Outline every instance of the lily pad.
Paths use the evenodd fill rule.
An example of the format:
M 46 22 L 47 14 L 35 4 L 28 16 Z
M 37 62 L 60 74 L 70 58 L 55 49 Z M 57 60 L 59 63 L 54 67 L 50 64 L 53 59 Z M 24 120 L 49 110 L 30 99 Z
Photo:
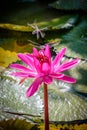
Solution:
M 87 34 L 86 36 L 87 32 L 87 20 L 85 16 L 78 25 L 71 30 L 66 34 L 62 36 L 62 39 L 60 45 L 62 47 L 67 47 L 68 49 L 67 53 L 69 56 L 82 58 L 86 58 L 87 56 Z M 73 50 L 72 51 L 72 53 L 70 53 L 69 49 Z
M 79 9 L 83 10 L 87 10 L 87 6 L 85 5 L 87 5 L 87 1 L 85 0 L 59 0 L 51 4 L 50 5 L 50 6 L 56 8 L 56 9 L 67 10 L 81 10 Z
M 3 39 L 5 40 L 0 40 L 1 47 L 0 48 L 0 57 L 1 55 L 0 60 L 0 66 L 4 67 L 8 67 L 10 63 L 15 62 L 18 60 L 19 60 L 17 56 L 17 55 L 20 51 L 21 53 L 30 52 L 32 51 L 33 45 L 30 44 L 32 43 L 28 44 L 30 43 L 23 44 L 19 42 L 19 43 L 15 41 L 17 40 L 13 39 Z
M 37 130 L 38 130 L 36 126 L 35 125 L 30 123 L 23 119 L 24 120 L 14 119 L 9 119 L 11 120 L 6 120 L 0 121 L 0 129 L 7 130 L 7 129 L 12 130 L 16 130 L 14 129 L 18 130 L 22 129 L 27 130 L 31 130 L 33 128 Z
M 34 30 L 30 27 L 28 26 L 26 26 L 18 25 L 5 23 L 6 24 L 0 24 L 0 28 L 11 30 L 18 31 L 29 32 Z
M 16 130 L 14 129 L 18 130 L 22 129 L 27 130 L 44 130 L 44 124 L 39 124 L 41 125 L 31 123 L 26 121 L 27 120 L 21 119 L 17 119 L 19 118 L 16 119 L 12 120 L 14 119 L 0 121 L 0 128 L 4 130 L 8 130 L 6 129 L 12 130 Z M 78 130 L 76 129 L 81 130 L 83 129 L 86 130 L 87 126 L 87 123 L 86 125 L 85 121 L 75 121 L 77 122 L 73 121 L 75 122 L 65 122 L 67 123 L 60 122 L 57 124 L 58 123 L 50 124 L 52 123 L 49 124 L 50 130 L 58 130 L 65 129 L 70 130 L 71 129 Z
M 77 21 L 78 19 L 78 15 L 63 15 L 65 16 L 61 16 L 58 18 L 59 17 L 53 18 L 49 21 L 48 21 L 44 19 L 44 22 L 42 21 L 36 23 L 38 27 L 39 26 L 41 28 L 47 27 L 46 31 L 47 30 L 51 31 L 49 30 L 60 29 L 67 28 L 68 29 L 74 26 L 74 25 Z M 27 25 L 24 26 L 25 25 L 19 25 L 4 23 L 0 23 L 0 28 L 11 30 L 25 32 L 32 32 L 33 30 L 33 28 L 31 26 L 33 26 L 34 23 L 30 24 L 30 26 Z M 43 10 L 43 12 L 42 15 L 44 12 Z M 27 24 L 27 20 L 26 23 Z
M 17 61 L 18 57 L 17 59 L 17 56 L 16 52 L 11 52 L 7 50 L 6 52 L 4 49 L 0 47 L 0 66 L 4 67 L 8 67 L 9 64 L 13 62 Z
M 81 120 L 86 119 L 87 117 L 86 113 L 87 109 L 87 104 L 86 95 L 84 95 L 85 92 L 86 94 L 87 88 L 84 84 L 84 86 L 83 88 L 83 84 L 79 84 L 78 83 L 74 85 L 62 83 L 55 81 L 51 86 L 50 84 L 48 88 L 49 96 L 49 111 L 50 121 L 64 121 Z M 37 93 L 32 97 L 28 99 L 26 98 L 25 94 L 27 89 L 33 81 L 31 79 L 27 80 L 22 84 L 21 85 L 19 84 L 20 78 L 13 77 L 8 74 L 11 73 L 12 70 L 8 70 L 3 73 L 3 78 L 1 78 L 0 83 L 1 90 L 0 93 L 2 95 L 1 102 L 1 107 L 3 107 L 3 110 L 6 110 L 14 112 L 21 112 L 23 113 L 36 115 L 38 120 L 39 119 L 44 119 L 43 108 L 43 88 L 41 85 L 41 87 Z M 8 119 L 12 117 L 13 117 L 13 115 L 4 113 L 2 113 L 1 119 Z M 74 77 L 79 76 L 78 75 L 78 71 L 76 69 L 71 72 L 76 72 L 77 72 L 77 73 L 77 75 L 73 73 L 72 73 L 72 77 Z M 26 116 L 22 116 L 29 120 L 31 119 L 34 121 L 36 121 L 35 117 L 31 118 Z M 5 78 L 5 76 L 7 76 L 12 78 L 15 80 L 10 80 L 9 78 Z M 80 85 L 82 86 L 82 88 L 81 90 Z M 38 115 L 42 116 L 39 118 Z M 78 86 L 78 88 L 77 89 L 77 84 Z M 78 77 L 77 77 L 78 79 L 80 78 Z M 4 96 L 3 94 L 4 91 Z M 4 101 L 4 105 L 3 103 Z M 83 93 L 83 96 L 82 94 Z

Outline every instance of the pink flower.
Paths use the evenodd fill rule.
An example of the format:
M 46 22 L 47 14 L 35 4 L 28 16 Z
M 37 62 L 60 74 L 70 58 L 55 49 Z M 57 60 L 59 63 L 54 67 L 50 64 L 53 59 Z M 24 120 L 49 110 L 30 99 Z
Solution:
M 23 54 L 19 53 L 18 56 L 27 66 L 26 67 L 22 65 L 18 64 L 11 64 L 10 67 L 12 68 L 16 68 L 14 69 L 20 70 L 20 71 L 13 73 L 12 74 L 12 75 L 22 77 L 22 80 L 19 82 L 23 82 L 26 78 L 35 78 L 35 79 L 31 85 L 28 89 L 26 93 L 26 96 L 29 97 L 33 95 L 39 88 L 42 83 L 49 84 L 53 82 L 53 79 L 59 80 L 69 83 L 75 83 L 76 81 L 75 79 L 64 74 L 62 72 L 67 70 L 73 67 L 78 63 L 79 59 L 75 59 L 71 61 L 62 63 L 61 65 L 61 62 L 60 62 L 64 55 L 66 50 L 66 48 L 63 48 L 56 56 L 54 60 L 52 60 L 49 45 L 46 45 L 46 48 L 39 51 L 35 48 L 33 48 L 33 54 Z

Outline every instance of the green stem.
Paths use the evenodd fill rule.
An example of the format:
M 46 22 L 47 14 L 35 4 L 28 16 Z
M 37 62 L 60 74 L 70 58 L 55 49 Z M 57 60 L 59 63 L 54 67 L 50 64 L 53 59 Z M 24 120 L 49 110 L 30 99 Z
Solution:
M 45 130 L 49 130 L 49 119 L 48 106 L 48 97 L 47 84 L 44 83 L 44 112 L 45 124 Z

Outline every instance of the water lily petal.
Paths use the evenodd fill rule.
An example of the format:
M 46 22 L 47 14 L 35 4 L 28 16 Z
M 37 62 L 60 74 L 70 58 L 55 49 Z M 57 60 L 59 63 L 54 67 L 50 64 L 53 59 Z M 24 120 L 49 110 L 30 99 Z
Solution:
M 75 59 L 66 63 L 64 63 L 59 67 L 57 71 L 61 72 L 69 69 L 73 67 L 78 63 L 79 59 Z
M 35 78 L 34 82 L 31 85 L 26 92 L 26 96 L 29 97 L 33 95 L 39 88 L 42 82 L 47 83 L 45 84 L 49 84 L 53 82 L 53 79 L 55 79 L 63 81 L 69 83 L 74 83 L 77 81 L 73 78 L 68 76 L 61 73 L 63 71 L 67 70 L 71 68 L 77 64 L 79 60 L 77 59 L 75 59 L 71 61 L 61 64 L 60 63 L 61 60 L 65 53 L 66 49 L 67 48 L 63 48 L 57 55 L 53 61 L 52 62 L 50 49 L 49 45 L 46 45 L 46 48 L 39 51 L 35 48 L 33 48 L 33 54 L 25 54 L 19 53 L 18 56 L 22 61 L 28 65 L 28 67 L 22 66 L 24 65 L 15 64 L 11 64 L 10 67 L 19 70 L 19 72 L 12 73 L 12 75 L 22 77 L 21 81 L 19 82 L 21 83 L 27 78 Z
M 76 83 L 76 79 L 73 78 L 66 75 L 65 75 L 62 77 L 57 79 L 68 83 Z
M 34 71 L 36 71 L 35 65 L 34 62 L 34 56 L 32 57 L 28 55 L 26 55 L 27 59 L 29 60 L 29 64 L 30 68 Z
M 33 54 L 27 53 L 25 55 L 29 56 L 33 61 Z
M 42 72 L 45 74 L 49 74 L 50 73 L 50 69 L 51 69 L 49 64 L 45 62 L 45 63 L 42 64 Z
M 43 81 L 43 79 L 41 78 L 37 78 L 31 85 L 28 89 L 26 93 L 26 96 L 29 97 L 33 95 L 39 88 L 41 84 Z
M 49 76 L 45 76 L 44 79 L 44 83 L 48 84 L 52 83 L 53 79 L 53 78 Z
M 18 56 L 24 63 L 29 64 L 29 62 L 26 57 L 25 54 L 19 53 Z
M 31 67 L 33 66 L 33 63 L 30 56 L 30 59 L 29 56 L 26 55 L 28 54 L 23 54 L 19 53 L 18 56 L 22 61 Z
M 63 48 L 56 56 L 53 62 L 53 64 L 59 66 L 60 61 L 64 55 L 66 51 L 66 48 Z
M 41 73 L 41 65 L 39 61 L 38 61 L 36 57 L 34 57 L 34 64 L 36 69 L 38 73 Z
M 32 71 L 30 69 L 23 66 L 19 64 L 10 64 L 10 67 L 13 68 L 24 71 Z
M 61 78 L 65 75 L 64 74 L 58 73 L 59 74 L 54 73 L 56 74 L 50 74 L 51 77 L 56 78 Z
M 12 73 L 11 74 L 11 75 L 20 77 L 29 78 L 29 77 L 33 78 L 37 75 L 30 73 L 32 74 L 21 72 L 14 72 Z
M 49 59 L 50 61 L 51 59 L 51 54 L 49 45 L 46 45 L 45 52 L 44 50 L 45 57 L 46 55 Z
M 37 49 L 35 48 L 33 48 L 33 52 L 34 56 L 38 56 L 39 53 Z

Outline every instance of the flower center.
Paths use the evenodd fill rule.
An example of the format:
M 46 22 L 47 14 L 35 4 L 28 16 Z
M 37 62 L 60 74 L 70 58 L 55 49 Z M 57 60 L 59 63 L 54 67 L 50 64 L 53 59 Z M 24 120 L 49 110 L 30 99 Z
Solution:
M 43 54 L 39 54 L 37 57 L 37 58 L 42 65 L 44 62 L 50 63 L 49 62 L 49 61 L 48 57 Z

